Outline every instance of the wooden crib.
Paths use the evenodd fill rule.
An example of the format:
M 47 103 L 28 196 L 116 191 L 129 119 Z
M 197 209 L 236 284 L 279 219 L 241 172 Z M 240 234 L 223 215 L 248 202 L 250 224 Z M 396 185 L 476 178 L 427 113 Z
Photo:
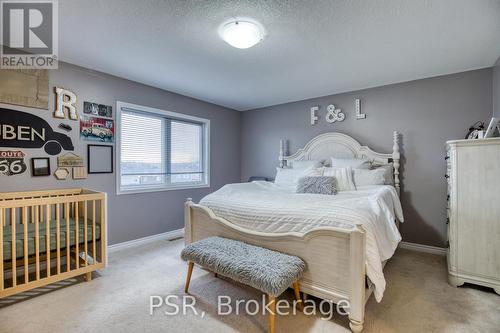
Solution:
M 91 272 L 106 267 L 106 194 L 85 189 L 69 189 L 22 192 L 8 192 L 0 193 L 0 249 L 0 298 L 80 275 L 84 275 L 87 281 L 91 280 Z

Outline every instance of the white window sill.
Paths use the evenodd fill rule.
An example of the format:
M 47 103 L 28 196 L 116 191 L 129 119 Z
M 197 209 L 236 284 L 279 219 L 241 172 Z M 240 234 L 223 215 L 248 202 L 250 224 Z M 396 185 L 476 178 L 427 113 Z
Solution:
M 182 184 L 178 185 L 167 186 L 149 187 L 141 187 L 126 189 L 117 189 L 116 195 L 136 194 L 165 191 L 180 190 L 191 189 L 206 188 L 210 187 L 210 184 Z

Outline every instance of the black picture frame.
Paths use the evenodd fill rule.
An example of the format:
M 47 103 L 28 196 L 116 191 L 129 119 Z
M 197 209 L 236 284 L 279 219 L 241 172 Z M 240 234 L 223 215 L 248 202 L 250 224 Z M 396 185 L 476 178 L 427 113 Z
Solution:
M 101 174 L 112 173 L 114 172 L 113 163 L 113 145 L 96 145 L 89 144 L 87 147 L 87 174 Z M 102 154 L 108 154 L 105 158 L 109 159 L 109 163 L 108 167 L 104 166 L 94 165 L 93 163 L 93 159 L 99 158 L 98 154 L 102 156 Z M 103 162 L 107 165 L 106 161 Z
M 31 173 L 32 177 L 50 176 L 51 175 L 50 158 L 31 158 Z M 46 168 L 37 168 L 36 169 L 35 164 L 37 160 L 42 160 L 46 162 Z

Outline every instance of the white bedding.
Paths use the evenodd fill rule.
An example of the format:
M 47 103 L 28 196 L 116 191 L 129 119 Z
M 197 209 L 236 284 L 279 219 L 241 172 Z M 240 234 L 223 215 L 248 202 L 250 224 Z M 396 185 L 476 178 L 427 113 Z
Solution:
M 237 225 L 253 230 L 271 233 L 296 232 L 304 233 L 312 229 L 323 226 L 331 226 L 351 229 L 357 223 L 361 223 L 366 231 L 366 267 L 367 275 L 375 287 L 374 294 L 377 301 L 381 301 L 386 284 L 382 269 L 382 262 L 392 257 L 397 245 L 401 240 L 400 234 L 394 222 L 395 218 L 403 223 L 403 215 L 400 202 L 394 187 L 385 185 L 365 186 L 360 187 L 355 191 L 344 191 L 334 195 L 308 194 L 298 194 L 294 192 L 294 187 L 282 186 L 267 182 L 251 182 L 226 185 L 217 191 L 208 195 L 201 200 L 200 204 L 213 210 L 215 214 Z

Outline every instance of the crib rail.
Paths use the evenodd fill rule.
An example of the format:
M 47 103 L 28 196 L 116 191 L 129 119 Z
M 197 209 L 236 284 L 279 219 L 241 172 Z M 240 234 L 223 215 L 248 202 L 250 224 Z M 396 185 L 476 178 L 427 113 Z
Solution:
M 0 193 L 0 298 L 38 287 L 61 280 L 84 274 L 87 280 L 91 280 L 91 272 L 104 267 L 106 263 L 106 194 L 83 189 L 65 189 L 44 191 Z

